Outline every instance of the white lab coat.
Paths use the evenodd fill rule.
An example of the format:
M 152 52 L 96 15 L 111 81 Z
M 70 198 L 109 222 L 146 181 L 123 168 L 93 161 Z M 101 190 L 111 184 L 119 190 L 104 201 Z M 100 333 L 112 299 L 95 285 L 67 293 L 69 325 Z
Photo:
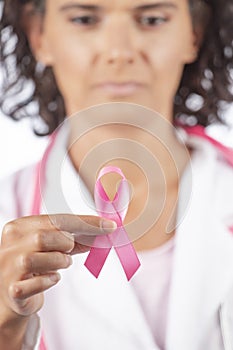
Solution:
M 233 350 L 233 235 L 228 228 L 233 222 L 233 168 L 228 165 L 216 149 L 206 141 L 191 136 L 188 141 L 196 148 L 192 158 L 192 175 L 187 169 L 183 176 L 181 190 L 178 216 L 183 217 L 176 231 L 168 316 L 166 342 L 166 350 Z M 48 350 L 158 350 L 132 286 L 126 279 L 118 259 L 112 249 L 98 279 L 95 279 L 83 265 L 87 254 L 75 255 L 73 265 L 67 270 L 61 270 L 62 280 L 54 287 L 45 293 L 45 303 L 40 313 L 41 326 L 44 331 Z M 68 160 L 66 165 L 62 166 L 61 177 L 63 200 L 56 189 L 54 177 L 56 173 L 56 160 L 59 147 L 65 149 L 64 139 L 58 137 L 48 165 L 49 171 L 42 212 L 67 212 L 68 207 L 72 213 L 89 214 L 96 213 L 76 191 L 77 177 Z M 3 181 L 0 185 L 0 215 L 2 224 L 17 216 L 30 214 L 36 166 L 32 166 Z M 38 326 L 34 317 L 31 322 L 25 349 L 36 349 L 32 341 Z M 192 185 L 192 195 L 187 206 L 186 195 Z M 17 200 L 20 205 L 16 205 Z

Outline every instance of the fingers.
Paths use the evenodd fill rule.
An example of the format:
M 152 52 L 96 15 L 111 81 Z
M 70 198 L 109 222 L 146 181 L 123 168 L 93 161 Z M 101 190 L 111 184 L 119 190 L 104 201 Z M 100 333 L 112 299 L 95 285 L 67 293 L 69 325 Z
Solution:
M 55 271 L 61 269 L 68 268 L 72 263 L 72 259 L 70 255 L 63 254 L 59 252 L 55 252 L 41 253 L 36 252 L 32 253 L 26 254 L 19 256 L 17 263 L 19 274 L 18 278 L 23 280 L 26 276 L 37 273 L 42 274 L 48 273 L 50 271 Z
M 3 229 L 0 250 L 0 305 L 6 305 L 7 315 L 12 315 L 12 311 L 19 315 L 29 315 L 40 309 L 43 304 L 43 292 L 58 282 L 59 277 L 56 270 L 67 268 L 71 265 L 72 261 L 70 254 L 82 253 L 90 250 L 90 246 L 86 246 L 88 242 L 92 243 L 96 236 L 110 233 L 116 229 L 116 223 L 101 218 L 96 216 L 80 216 L 68 214 L 59 214 L 50 216 L 45 215 L 22 217 L 6 224 Z
M 27 233 L 36 232 L 41 230 L 60 231 L 76 234 L 85 234 L 91 236 L 101 235 L 113 232 L 117 226 L 115 222 L 101 218 L 97 216 L 89 216 L 81 215 L 81 216 L 69 214 L 55 214 L 50 216 L 46 215 L 32 216 L 23 217 L 8 223 L 4 226 L 2 234 L 2 244 L 11 245 L 16 239 L 20 239 L 22 237 Z M 41 236 L 37 238 L 40 240 Z
M 16 299 L 21 300 L 25 299 L 42 292 L 50 288 L 54 285 L 60 280 L 60 276 L 59 273 L 49 273 L 51 274 L 36 276 L 35 277 L 25 280 L 16 282 L 9 287 L 9 295 L 12 299 Z
M 57 270 L 66 268 L 70 266 L 72 262 L 71 254 L 82 253 L 91 249 L 87 242 L 93 243 L 96 236 L 111 233 L 116 229 L 116 223 L 101 218 L 97 216 L 80 216 L 68 214 L 58 214 L 50 216 L 44 215 L 23 217 L 15 220 L 5 225 L 3 230 L 0 251 L 0 300 L 8 300 L 8 304 L 9 314 L 12 310 L 21 315 L 28 315 L 41 308 L 43 296 L 41 293 L 55 284 L 59 281 Z
M 28 235 L 26 239 L 27 242 L 25 242 L 30 249 L 31 251 L 46 252 L 51 251 L 70 252 L 73 250 L 74 246 L 74 237 L 68 232 L 55 230 L 55 231 L 42 230 L 38 230 L 34 233 L 31 233 L 31 235 Z
M 59 230 L 63 230 L 72 233 L 84 234 L 88 235 L 93 236 L 109 233 L 113 232 L 117 227 L 115 222 L 113 221 L 98 217 L 98 216 L 79 215 L 64 214 L 60 215 L 59 213 L 55 215 L 50 215 L 50 219 L 52 224 Z

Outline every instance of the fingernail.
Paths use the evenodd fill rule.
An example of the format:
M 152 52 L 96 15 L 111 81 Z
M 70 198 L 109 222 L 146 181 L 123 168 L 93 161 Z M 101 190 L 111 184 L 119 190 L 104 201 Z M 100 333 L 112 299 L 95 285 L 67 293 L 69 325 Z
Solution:
M 104 218 L 101 222 L 101 228 L 104 232 L 108 232 L 110 233 L 114 231 L 115 229 L 116 231 L 117 226 L 116 222 L 109 220 L 104 220 Z
M 60 274 L 53 274 L 49 276 L 49 279 L 54 283 L 58 282 L 59 281 L 61 277 Z
M 66 259 L 68 264 L 70 265 L 68 266 L 72 265 L 73 261 L 71 256 L 70 255 L 66 255 Z

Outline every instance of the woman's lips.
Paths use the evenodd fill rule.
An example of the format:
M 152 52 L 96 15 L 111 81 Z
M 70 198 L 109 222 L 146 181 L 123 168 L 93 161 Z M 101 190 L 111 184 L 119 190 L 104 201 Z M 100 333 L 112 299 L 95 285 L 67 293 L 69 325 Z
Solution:
M 104 83 L 98 84 L 94 87 L 110 95 L 119 96 L 127 96 L 131 95 L 135 93 L 139 90 L 143 88 L 145 85 L 141 83 L 131 82 L 123 83 L 119 83 L 108 82 Z

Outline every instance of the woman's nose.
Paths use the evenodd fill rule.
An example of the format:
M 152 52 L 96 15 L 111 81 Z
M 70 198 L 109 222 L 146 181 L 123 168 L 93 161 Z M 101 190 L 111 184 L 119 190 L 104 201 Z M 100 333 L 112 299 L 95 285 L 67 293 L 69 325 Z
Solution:
M 135 34 L 134 29 L 129 26 L 126 22 L 121 21 L 116 21 L 111 23 L 106 27 L 105 31 L 102 44 L 102 58 L 106 63 L 110 65 L 125 64 L 131 64 L 135 61 L 137 53 L 136 44 L 137 38 L 135 38 Z
M 115 48 L 111 48 L 106 55 L 106 63 L 113 65 L 119 63 L 125 63 L 132 64 L 134 60 L 133 54 L 132 53 L 128 47 L 123 48 L 121 47 L 113 47 Z

